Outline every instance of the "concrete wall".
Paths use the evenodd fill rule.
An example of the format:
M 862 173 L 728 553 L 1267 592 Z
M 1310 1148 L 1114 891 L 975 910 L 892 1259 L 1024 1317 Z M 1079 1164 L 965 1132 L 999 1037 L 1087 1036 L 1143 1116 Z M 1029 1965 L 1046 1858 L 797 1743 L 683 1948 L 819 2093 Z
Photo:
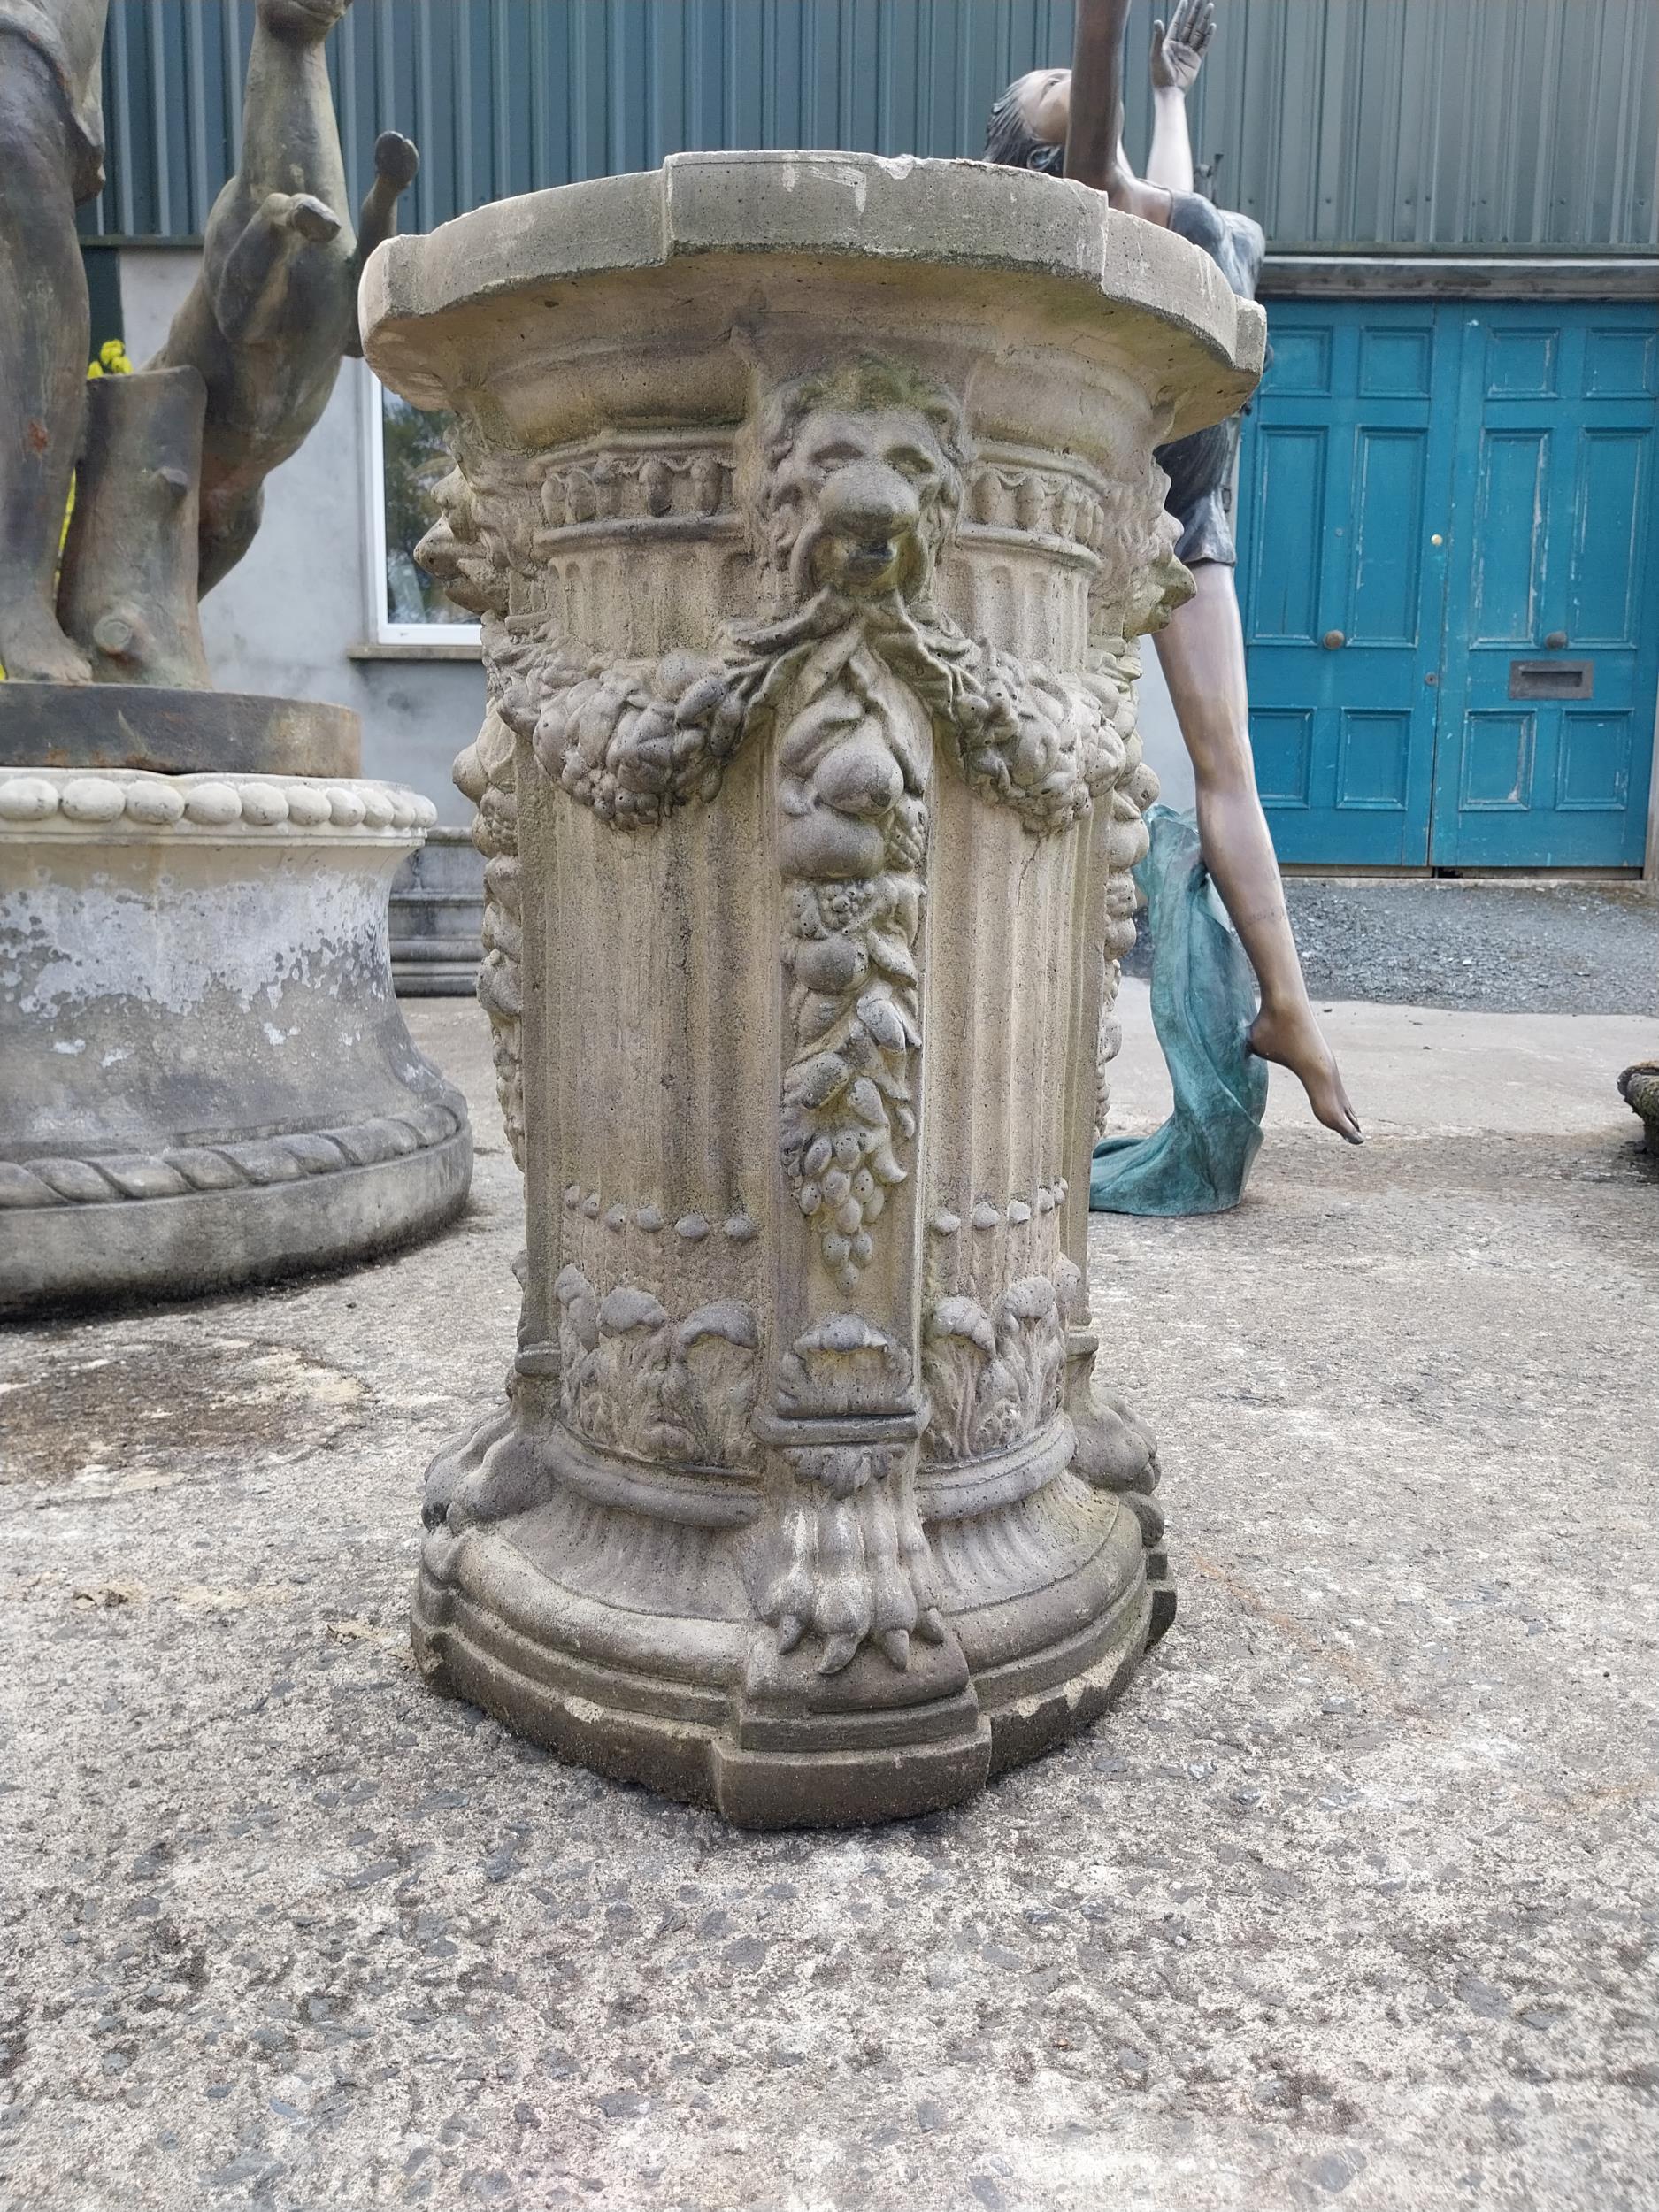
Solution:
M 405 658 L 365 660 L 350 657 L 368 641 L 367 541 L 364 507 L 362 363 L 347 361 L 326 411 L 302 449 L 267 480 L 264 524 L 248 556 L 202 603 L 203 631 L 216 681 L 224 689 L 336 702 L 362 716 L 364 773 L 404 782 L 434 801 L 444 821 L 463 825 L 472 811 L 449 781 L 453 757 L 476 734 L 483 710 L 483 673 L 478 664 Z M 186 249 L 131 248 L 121 253 L 122 307 L 128 355 L 141 365 L 161 343 L 175 308 L 195 279 L 200 255 Z

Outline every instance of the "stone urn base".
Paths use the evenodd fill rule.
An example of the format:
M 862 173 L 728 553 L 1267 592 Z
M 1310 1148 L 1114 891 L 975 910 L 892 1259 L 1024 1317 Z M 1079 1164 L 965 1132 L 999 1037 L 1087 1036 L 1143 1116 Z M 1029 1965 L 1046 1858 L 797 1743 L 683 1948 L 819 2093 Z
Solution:
M 1643 1124 L 1643 1142 L 1647 1151 L 1659 1158 L 1659 1062 L 1635 1064 L 1623 1071 L 1618 1079 L 1619 1093 Z
M 363 1259 L 433 1232 L 461 1210 L 470 1181 L 472 1139 L 463 1101 L 409 1038 L 391 989 L 386 921 L 388 880 L 435 812 L 418 794 L 355 778 L 0 767 L 0 1314 L 19 1315 L 65 1302 L 188 1294 Z
M 762 1502 L 751 1486 L 615 1472 L 563 1438 L 538 1449 L 504 1410 L 434 1472 L 442 1491 L 457 1482 L 478 1498 L 480 1477 L 544 1500 L 505 1521 L 428 1535 L 414 1606 L 415 1655 L 434 1685 L 480 1704 L 561 1756 L 715 1809 L 738 1826 L 834 1825 L 910 1816 L 964 1801 L 995 1776 L 1052 1748 L 1096 1718 L 1128 1685 L 1141 1656 L 1173 1618 L 1175 1604 L 1163 1550 L 1144 1550 L 1143 1532 L 1161 1530 L 1149 1440 L 1130 1420 L 1102 1409 L 1092 1448 L 1080 1453 L 1069 1419 L 1003 1458 L 920 1479 L 916 1498 L 941 1603 L 941 1640 L 912 1640 L 902 1674 L 873 1642 L 833 1677 L 818 1671 L 815 1651 L 779 1652 L 777 1637 L 753 1619 L 766 1548 L 754 1540 Z M 1119 1465 L 1142 1486 L 1119 1496 L 1073 1472 L 1078 1463 Z

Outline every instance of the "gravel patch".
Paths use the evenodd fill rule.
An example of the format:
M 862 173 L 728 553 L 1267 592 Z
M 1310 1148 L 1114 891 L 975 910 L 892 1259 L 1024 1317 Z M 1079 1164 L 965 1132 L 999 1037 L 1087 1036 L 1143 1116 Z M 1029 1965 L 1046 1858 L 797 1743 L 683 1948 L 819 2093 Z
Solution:
M 1450 880 L 1339 880 L 1303 878 L 1287 881 L 1287 898 L 1310 992 L 1316 1000 L 1348 1000 L 1483 1011 L 1659 1016 L 1659 902 L 1624 885 Z M 1142 918 L 1142 934 L 1126 967 L 1130 973 L 1150 975 L 1150 946 Z

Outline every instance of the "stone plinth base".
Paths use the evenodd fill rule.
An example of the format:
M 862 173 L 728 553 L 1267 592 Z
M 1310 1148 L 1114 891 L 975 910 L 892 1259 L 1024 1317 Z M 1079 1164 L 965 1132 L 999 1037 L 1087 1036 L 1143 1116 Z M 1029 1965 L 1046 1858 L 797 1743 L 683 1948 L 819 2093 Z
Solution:
M 430 1233 L 460 1211 L 471 1176 L 471 1135 L 462 1100 L 412 1045 L 392 994 L 387 934 L 387 888 L 398 863 L 419 843 L 434 810 L 414 793 L 357 780 L 22 769 L 0 772 L 0 1312 L 21 1314 L 67 1301 L 188 1294 L 365 1258 Z
M 434 1471 L 439 1508 L 454 1479 L 480 1505 L 480 1480 L 537 1494 L 541 1501 L 497 1524 L 438 1527 L 426 1540 L 414 1609 L 415 1655 L 433 1685 L 476 1703 L 560 1755 L 717 1810 L 739 1826 L 840 1825 L 914 1816 L 964 1801 L 997 1774 L 1052 1748 L 1099 1717 L 1127 1685 L 1144 1649 L 1169 1623 L 1135 1511 L 1066 1470 L 1076 1455 L 1073 1425 L 1063 1416 L 1039 1439 L 974 1470 L 923 1473 L 917 1499 L 940 1586 L 946 1629 L 939 1643 L 913 1640 L 902 1675 L 872 1644 L 833 1678 L 820 1674 L 808 1648 L 781 1654 L 772 1631 L 754 1624 L 748 1585 L 755 1573 L 759 1486 L 689 1484 L 618 1475 L 564 1439 L 535 1445 L 503 1413 Z M 642 1509 L 653 1540 L 641 1547 Z
M 134 769 L 162 773 L 234 773 L 256 768 L 260 774 L 357 778 L 361 764 L 360 722 L 355 711 L 333 704 L 209 690 L 108 683 L 73 686 L 8 680 L 0 685 L 0 766 L 74 769 Z
M 467 830 L 433 828 L 424 845 L 403 863 L 392 887 L 390 915 L 392 974 L 399 997 L 473 995 L 483 954 L 484 865 Z

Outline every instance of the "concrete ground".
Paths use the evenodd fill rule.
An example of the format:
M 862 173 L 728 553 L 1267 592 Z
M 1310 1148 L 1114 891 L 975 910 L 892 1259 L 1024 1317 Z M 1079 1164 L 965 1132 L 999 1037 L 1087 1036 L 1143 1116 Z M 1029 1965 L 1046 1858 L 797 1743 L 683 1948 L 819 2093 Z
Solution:
M 756 1838 L 558 1764 L 418 1684 L 403 1632 L 423 1464 L 504 1366 L 512 1332 L 518 1187 L 498 1139 L 477 1010 L 451 1001 L 411 1007 L 416 1033 L 469 1088 L 483 1143 L 472 1212 L 427 1249 L 342 1279 L 1 1336 L 0 1763 L 0 2202 L 11 2212 L 180 2212 L 194 2207 L 588 2206 L 598 2212 L 1262 2212 L 1340 2204 L 1343 2212 L 1633 2212 L 1659 2200 L 1651 1816 L 1659 1189 L 1612 1079 L 1656 1043 L 1652 1021 L 1337 1006 L 1329 1021 L 1372 1141 L 1356 1154 L 1315 1130 L 1277 1075 L 1269 1136 L 1246 1207 L 1213 1221 L 1095 1223 L 1092 1262 L 1114 1377 L 1162 1434 L 1181 1616 L 1122 1704 L 1082 1740 L 958 1812 L 878 1832 Z M 1162 1110 L 1142 987 L 1132 987 L 1118 1102 L 1128 1126 Z

